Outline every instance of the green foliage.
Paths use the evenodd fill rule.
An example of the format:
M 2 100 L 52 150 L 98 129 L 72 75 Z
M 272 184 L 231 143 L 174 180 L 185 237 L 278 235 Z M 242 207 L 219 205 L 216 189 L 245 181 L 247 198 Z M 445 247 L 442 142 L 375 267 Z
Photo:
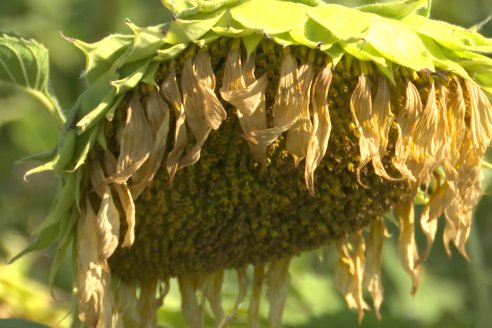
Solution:
M 49 69 L 48 50 L 43 46 L 34 40 L 21 38 L 16 36 L 0 32 L 0 84 L 6 84 L 9 86 L 17 88 L 38 99 L 49 113 L 56 125 L 60 127 L 64 124 L 65 119 L 56 99 L 49 89 Z

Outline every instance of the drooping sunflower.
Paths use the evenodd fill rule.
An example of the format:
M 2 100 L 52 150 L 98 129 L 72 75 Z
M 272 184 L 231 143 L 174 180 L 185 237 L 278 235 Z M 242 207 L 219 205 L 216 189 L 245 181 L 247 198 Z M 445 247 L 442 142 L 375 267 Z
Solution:
M 53 160 L 27 173 L 53 169 L 61 178 L 61 187 L 51 212 L 39 230 L 39 239 L 23 253 L 58 242 L 58 252 L 53 267 L 53 273 L 71 246 L 76 261 L 74 290 L 80 319 L 90 327 L 156 327 L 156 312 L 167 292 L 170 278 L 178 281 L 184 314 L 191 327 L 203 327 L 203 303 L 210 303 L 217 328 L 225 325 L 234 317 L 221 308 L 221 289 L 225 270 L 236 270 L 239 282 L 238 307 L 250 289 L 249 326 L 259 327 L 259 303 L 263 285 L 267 286 L 270 326 L 279 328 L 290 279 L 288 270 L 291 257 L 332 243 L 340 254 L 333 279 L 349 306 L 358 310 L 360 320 L 368 306 L 363 297 L 364 289 L 370 293 L 377 315 L 383 299 L 380 269 L 382 248 L 387 235 L 383 214 L 393 209 L 400 226 L 398 245 L 403 267 L 411 275 L 414 293 L 419 285 L 419 264 L 426 259 L 434 240 L 439 217 L 445 218 L 444 243 L 448 254 L 453 243 L 463 256 L 472 221 L 472 212 L 480 197 L 480 166 L 492 136 L 492 60 L 483 54 L 492 53 L 492 41 L 473 31 L 427 18 L 427 1 L 413 0 L 366 6 L 353 9 L 314 0 L 224 0 L 220 1 L 162 0 L 173 15 L 172 21 L 159 26 L 139 27 L 127 21 L 134 35 L 111 35 L 95 44 L 69 39 L 87 55 L 87 65 L 84 75 L 89 85 L 72 110 Z M 414 237 L 417 221 L 427 238 L 427 248 L 419 254 Z M 413 209 L 417 198 L 426 202 L 418 219 Z M 254 281 L 247 283 L 246 267 L 254 266 Z

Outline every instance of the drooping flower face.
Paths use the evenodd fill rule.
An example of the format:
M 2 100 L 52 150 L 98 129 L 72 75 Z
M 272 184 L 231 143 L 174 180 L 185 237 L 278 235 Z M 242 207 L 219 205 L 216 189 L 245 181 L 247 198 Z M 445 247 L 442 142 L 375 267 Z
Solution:
M 217 326 L 225 325 L 234 316 L 223 312 L 220 297 L 224 269 L 236 269 L 239 281 L 238 307 L 247 294 L 246 267 L 254 266 L 249 311 L 250 326 L 258 326 L 261 289 L 265 283 L 270 304 L 269 323 L 279 327 L 290 279 L 288 268 L 291 257 L 329 244 L 336 245 L 340 258 L 335 269 L 335 283 L 349 306 L 358 310 L 360 320 L 368 306 L 362 296 L 365 289 L 371 294 L 377 314 L 383 299 L 380 270 L 382 246 L 387 236 L 383 215 L 393 209 L 400 225 L 398 244 L 403 267 L 412 276 L 414 293 L 419 283 L 419 263 L 427 257 L 436 233 L 438 217 L 445 216 L 444 242 L 448 252 L 451 243 L 466 257 L 465 245 L 471 226 L 472 211 L 480 195 L 480 165 L 492 135 L 492 109 L 490 103 L 492 61 L 476 52 L 492 53 L 492 41 L 473 32 L 420 16 L 424 0 L 351 9 L 309 1 L 162 1 L 177 15 L 171 23 L 143 29 L 130 23 L 134 37 L 114 35 L 93 45 L 73 41 L 88 54 L 88 89 L 81 97 L 53 164 L 68 155 L 70 160 L 62 168 L 62 194 L 41 234 L 56 226 L 62 255 L 72 238 L 76 240 L 77 281 L 76 292 L 81 320 L 90 326 L 156 326 L 156 311 L 165 296 L 169 279 L 177 278 L 183 302 L 183 312 L 191 327 L 203 327 L 203 302 L 210 302 Z M 417 221 L 427 238 L 427 248 L 419 254 L 414 236 Z M 413 208 L 416 197 L 428 198 L 420 217 L 416 219 Z

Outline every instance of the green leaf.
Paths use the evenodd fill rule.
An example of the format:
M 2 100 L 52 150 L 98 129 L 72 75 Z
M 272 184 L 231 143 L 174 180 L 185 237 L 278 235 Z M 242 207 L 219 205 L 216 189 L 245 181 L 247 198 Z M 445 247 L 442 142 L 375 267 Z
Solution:
M 65 38 L 82 51 L 86 59 L 86 67 L 83 75 L 91 85 L 105 73 L 115 68 L 114 67 L 115 62 L 127 51 L 133 40 L 133 36 L 128 35 L 113 34 L 97 42 L 89 44 L 82 41 L 70 38 Z
M 397 19 L 401 19 L 416 12 L 420 10 L 427 7 L 428 0 L 407 0 L 403 1 L 398 1 L 385 3 L 381 3 L 371 4 L 355 8 L 361 11 L 366 12 L 374 13 L 385 17 Z
M 72 207 L 74 203 L 75 199 L 74 197 L 76 188 L 78 188 L 77 181 L 77 174 L 73 173 L 63 175 L 63 180 L 55 198 L 54 205 L 45 220 L 42 222 L 40 226 L 33 231 L 33 234 L 37 234 L 51 225 L 58 223 L 66 214 Z
M 243 43 L 246 50 L 247 55 L 248 59 L 250 55 L 254 52 L 261 41 L 262 39 L 262 35 L 254 34 L 253 34 L 243 37 Z
M 297 27 L 304 25 L 307 19 L 306 12 L 306 8 L 312 8 L 301 4 L 291 2 L 270 0 L 266 1 L 262 0 L 252 0 L 242 3 L 242 4 L 230 9 L 230 18 L 239 23 L 246 28 L 252 30 L 257 33 L 276 34 L 287 32 Z
M 225 12 L 223 11 L 217 11 L 219 12 L 206 13 L 202 13 L 189 17 L 186 19 L 177 19 L 171 23 L 167 31 L 164 40 L 167 44 L 175 45 L 193 42 L 200 38 L 214 27 Z
M 69 129 L 63 133 L 62 138 L 57 148 L 56 153 L 52 159 L 48 162 L 32 169 L 26 172 L 24 176 L 24 179 L 33 174 L 48 171 L 54 171 L 55 173 L 59 173 L 66 168 L 72 159 L 73 154 L 76 140 L 76 136 L 77 134 L 75 129 Z
M 319 47 L 321 51 L 323 51 L 331 47 L 335 43 L 340 40 L 332 34 L 326 27 L 320 24 L 313 19 L 309 18 L 305 24 L 290 31 L 289 33 L 294 40 L 300 44 L 311 48 L 315 48 Z
M 132 63 L 146 58 L 155 56 L 160 48 L 165 45 L 165 37 L 163 33 L 168 29 L 169 24 L 147 27 L 139 27 L 127 20 L 127 24 L 135 34 L 134 39 L 132 44 L 124 58 L 124 64 Z
M 118 79 L 120 80 L 111 81 L 111 85 L 116 89 L 115 95 L 119 95 L 125 93 L 130 90 L 137 86 L 140 81 L 144 76 L 150 64 L 152 59 L 151 57 L 147 57 L 137 62 L 130 63 L 124 66 L 119 69 L 123 78 Z
M 87 157 L 95 142 L 98 132 L 99 126 L 96 126 L 82 135 L 82 136 L 77 139 L 77 141 L 74 153 L 74 159 L 73 161 L 75 164 L 71 171 L 76 171 L 84 164 Z M 100 124 L 101 124 L 101 121 L 96 121 Z
M 183 44 L 178 44 L 166 47 L 166 48 L 158 50 L 158 54 L 155 59 L 155 60 L 160 61 L 166 61 L 176 57 L 178 55 L 187 48 L 188 44 L 186 43 L 181 43 Z
M 33 40 L 23 38 L 0 32 L 0 85 L 4 84 L 25 92 L 38 100 L 42 103 L 57 127 L 61 128 L 65 122 L 65 117 L 56 99 L 49 89 L 49 62 L 48 51 L 44 46 Z
M 417 34 L 404 24 L 398 21 L 384 18 L 380 18 L 371 24 L 367 38 L 367 43 L 371 45 L 387 59 L 390 61 L 417 71 L 424 69 L 428 69 L 434 72 L 434 67 L 431 56 Z
M 380 18 L 380 17 L 374 14 L 362 12 L 339 5 L 331 4 L 325 4 L 306 11 L 309 17 L 322 26 L 333 35 L 337 40 L 350 41 L 357 39 L 363 39 L 366 35 L 368 30 L 372 23 Z
M 76 218 L 79 213 L 74 210 L 67 218 L 61 221 L 61 223 L 58 238 L 59 243 L 57 249 L 50 271 L 49 276 L 49 287 L 52 291 L 55 277 L 60 268 L 61 265 L 66 256 L 67 251 L 73 239 L 74 233 L 75 223 L 77 222 Z
M 421 40 L 431 55 L 434 63 L 437 68 L 450 71 L 464 78 L 469 80 L 471 79 L 468 73 L 459 63 L 459 58 L 453 53 L 447 49 L 446 49 L 432 39 L 421 35 Z
M 492 39 L 485 37 L 478 33 L 471 30 L 467 29 L 444 22 L 430 19 L 417 15 L 410 15 L 402 21 L 408 26 L 420 34 L 430 37 L 450 50 L 461 51 L 469 51 L 487 53 L 492 53 Z
M 12 263 L 24 255 L 31 252 L 47 248 L 49 246 L 56 240 L 59 233 L 60 227 L 60 220 L 57 223 L 49 226 L 40 232 L 36 240 L 28 246 L 22 251 L 10 260 L 9 263 Z
M 177 16 L 181 18 L 187 16 L 201 12 L 210 12 L 215 11 L 221 8 L 221 7 L 233 5 L 238 3 L 242 0 L 160 0 L 166 8 L 167 8 Z

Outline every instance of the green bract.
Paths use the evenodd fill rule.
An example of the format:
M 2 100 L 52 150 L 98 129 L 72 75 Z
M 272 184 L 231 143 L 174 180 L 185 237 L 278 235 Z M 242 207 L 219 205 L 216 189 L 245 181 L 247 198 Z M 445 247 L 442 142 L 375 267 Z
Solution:
M 90 326 L 156 326 L 156 289 L 162 302 L 165 292 L 157 287 L 172 277 L 178 277 L 185 315 L 191 326 L 202 327 L 202 305 L 194 297 L 198 290 L 212 306 L 218 327 L 230 321 L 220 306 L 220 288 L 225 268 L 237 269 L 241 288 L 234 314 L 245 295 L 245 265 L 255 264 L 255 279 L 249 316 L 252 328 L 258 326 L 258 300 L 263 278 L 269 283 L 270 325 L 279 326 L 289 280 L 288 269 L 289 257 L 335 241 L 340 257 L 334 280 L 350 307 L 358 308 L 360 319 L 367 306 L 362 297 L 362 288 L 370 292 L 377 312 L 383 299 L 379 271 L 382 242 L 387 235 L 381 215 L 394 208 L 401 230 L 399 245 L 404 268 L 411 274 L 414 291 L 418 284 L 418 265 L 429 253 L 419 256 L 414 238 L 414 201 L 425 202 L 420 223 L 430 246 L 434 240 L 437 218 L 443 213 L 448 220 L 444 235 L 446 249 L 452 241 L 464 256 L 473 208 L 479 198 L 480 164 L 492 136 L 491 91 L 492 87 L 492 41 L 473 31 L 424 17 L 429 13 L 428 1 L 412 0 L 370 5 L 353 9 L 314 0 L 295 1 L 265 0 L 161 0 L 174 16 L 171 22 L 144 28 L 127 21 L 133 35 L 111 35 L 93 44 L 67 39 L 85 53 L 87 64 L 83 75 L 89 85 L 71 110 L 55 154 L 48 162 L 27 173 L 51 170 L 61 177 L 60 189 L 48 218 L 36 231 L 39 239 L 20 254 L 47 247 L 58 240 L 58 252 L 53 265 L 52 278 L 71 243 L 76 248 L 77 292 L 81 320 Z M 28 50 L 14 51 L 20 64 L 4 64 L 2 59 L 15 60 L 0 47 L 0 79 L 18 83 L 5 68 L 22 70 Z M 30 90 L 45 90 L 44 72 L 19 83 Z M 205 233 L 203 245 L 195 246 L 194 233 Z M 366 247 L 362 227 L 371 226 Z M 111 272 L 122 280 L 111 287 Z M 226 232 L 219 238 L 213 233 L 219 228 Z M 137 302 L 136 285 L 142 288 Z M 320 183 L 315 188 L 315 169 Z M 245 138 L 237 141 L 238 129 Z M 305 170 L 297 168 L 304 159 Z

